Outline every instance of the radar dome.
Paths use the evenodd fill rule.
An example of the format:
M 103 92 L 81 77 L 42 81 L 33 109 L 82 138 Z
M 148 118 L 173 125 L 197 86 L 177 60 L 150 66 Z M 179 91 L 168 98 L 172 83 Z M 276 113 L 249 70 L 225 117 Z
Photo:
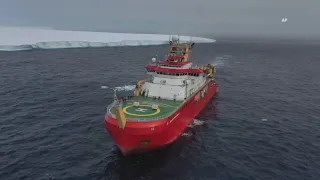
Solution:
M 152 58 L 152 62 L 155 63 L 156 62 L 156 58 Z

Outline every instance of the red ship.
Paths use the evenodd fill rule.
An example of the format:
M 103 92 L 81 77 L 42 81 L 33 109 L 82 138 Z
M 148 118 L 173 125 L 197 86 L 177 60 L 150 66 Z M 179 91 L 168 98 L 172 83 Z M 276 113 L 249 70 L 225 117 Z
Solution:
M 191 42 L 181 43 L 179 38 L 171 38 L 169 45 L 169 53 L 166 60 L 157 62 L 155 58 L 152 58 L 152 62 L 146 66 L 147 73 L 152 79 L 138 81 L 136 87 L 132 96 L 119 99 L 115 91 L 113 103 L 109 105 L 105 117 L 105 127 L 115 143 L 119 148 L 123 155 L 126 156 L 131 154 L 144 152 L 160 148 L 174 142 L 183 132 L 188 125 L 206 105 L 218 90 L 218 85 L 214 79 L 215 67 L 209 64 L 205 66 L 199 67 L 193 65 L 189 58 L 191 50 L 195 44 Z

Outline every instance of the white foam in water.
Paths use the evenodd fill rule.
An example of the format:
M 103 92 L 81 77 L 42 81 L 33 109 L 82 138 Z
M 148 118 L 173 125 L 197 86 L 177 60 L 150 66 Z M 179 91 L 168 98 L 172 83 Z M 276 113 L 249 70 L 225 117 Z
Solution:
M 225 55 L 223 56 L 215 57 L 215 58 L 211 64 L 216 67 L 220 67 L 225 66 L 226 61 L 231 57 L 233 56 L 229 55 Z
M 266 118 L 264 118 L 260 120 L 264 121 L 268 121 L 267 120 Z
M 48 29 L 20 27 L 0 27 L 0 51 L 18 51 L 22 50 L 45 49 L 72 48 L 102 47 L 115 46 L 130 46 L 153 45 L 167 44 L 169 39 L 169 35 L 155 34 L 144 34 L 122 33 L 95 32 L 83 31 L 65 31 Z M 192 37 L 192 41 L 196 43 L 212 43 L 216 40 L 206 38 L 196 37 Z M 180 36 L 181 42 L 190 41 L 190 36 Z
M 182 133 L 181 136 L 186 137 L 191 137 L 193 134 L 190 132 L 185 132 L 187 133 Z
M 116 89 L 118 91 L 129 91 L 134 90 L 134 89 L 136 85 L 126 85 L 122 86 L 116 87 L 111 88 L 107 86 L 101 86 L 101 89 Z
M 197 120 L 199 119 L 194 119 L 193 122 L 193 124 L 197 126 L 197 125 L 201 125 L 205 124 L 205 121 Z
M 193 119 L 192 123 L 187 126 L 191 128 L 192 128 L 196 126 L 200 126 L 206 123 L 205 122 L 205 121 L 200 120 L 196 119 Z
M 115 89 L 117 89 L 119 91 L 128 91 L 135 90 L 133 89 L 137 86 L 135 85 L 123 85 L 125 86 L 115 87 Z
M 106 86 L 101 86 L 101 89 L 108 89 L 110 87 Z

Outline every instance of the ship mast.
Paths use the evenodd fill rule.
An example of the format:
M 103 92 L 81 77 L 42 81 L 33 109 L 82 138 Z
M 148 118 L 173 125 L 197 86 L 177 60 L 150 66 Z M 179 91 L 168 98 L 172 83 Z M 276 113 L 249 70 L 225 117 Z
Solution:
M 168 56 L 171 58 L 167 58 L 167 61 L 174 62 L 188 62 L 191 50 L 195 44 L 191 42 L 192 41 L 185 43 L 180 43 L 180 38 L 178 34 L 178 37 L 171 37 L 171 41 L 170 39 L 169 44 Z

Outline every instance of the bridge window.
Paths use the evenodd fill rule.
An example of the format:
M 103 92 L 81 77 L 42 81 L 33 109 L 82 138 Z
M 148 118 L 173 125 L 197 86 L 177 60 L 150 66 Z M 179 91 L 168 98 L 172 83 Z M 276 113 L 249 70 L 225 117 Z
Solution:
M 197 73 L 184 73 L 184 75 L 186 75 L 198 77 L 200 75 Z
M 176 67 L 180 68 L 182 66 L 172 65 L 162 65 L 160 66 L 167 67 Z
M 176 76 L 183 76 L 187 75 L 197 77 L 201 74 L 195 73 L 173 73 L 161 72 L 157 72 L 155 73 L 163 75 Z M 155 70 L 148 70 L 148 72 L 155 72 Z

